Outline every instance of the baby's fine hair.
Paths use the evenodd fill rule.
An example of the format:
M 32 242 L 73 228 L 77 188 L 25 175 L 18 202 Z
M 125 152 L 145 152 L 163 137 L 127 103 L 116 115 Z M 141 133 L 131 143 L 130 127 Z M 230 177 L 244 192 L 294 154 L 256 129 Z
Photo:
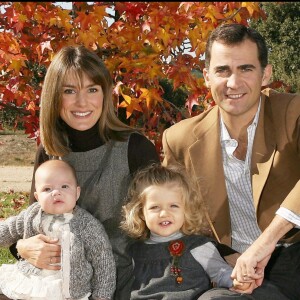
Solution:
M 181 232 L 187 235 L 199 234 L 204 231 L 204 219 L 203 201 L 193 182 L 191 182 L 191 178 L 188 178 L 183 168 L 175 167 L 166 167 L 156 163 L 149 166 L 137 172 L 130 185 L 127 196 L 127 204 L 122 207 L 123 219 L 121 223 L 121 229 L 125 231 L 130 237 L 137 239 L 147 239 L 150 233 L 145 222 L 143 212 L 143 206 L 151 186 L 157 186 L 172 185 L 180 191 L 183 200 L 185 212 L 184 211 L 185 219 Z
M 78 180 L 76 172 L 73 166 L 71 165 L 66 161 L 60 160 L 62 159 L 58 159 L 54 158 L 56 159 L 51 159 L 46 161 L 39 165 L 35 172 L 35 174 L 36 174 L 38 170 L 44 168 L 48 166 L 62 165 L 64 166 L 71 171 L 73 177 L 74 177 L 76 185 L 79 185 Z

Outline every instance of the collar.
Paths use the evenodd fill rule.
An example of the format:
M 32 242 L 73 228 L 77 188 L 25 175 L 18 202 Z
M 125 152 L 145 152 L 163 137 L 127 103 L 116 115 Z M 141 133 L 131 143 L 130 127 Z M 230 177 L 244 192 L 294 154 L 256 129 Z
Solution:
M 68 137 L 68 140 L 70 149 L 74 152 L 85 152 L 99 147 L 103 145 L 104 144 L 99 135 L 98 122 L 92 127 L 90 129 L 82 131 L 78 130 L 75 129 L 71 127 L 64 122 L 65 129 Z
M 183 233 L 179 232 L 176 232 L 170 235 L 171 236 L 164 237 L 156 234 L 152 232 L 150 232 L 150 238 L 144 242 L 147 244 L 155 244 L 160 243 L 167 242 L 181 238 L 183 235 L 184 237 Z
M 221 113 L 220 115 L 220 119 L 221 137 L 221 143 L 224 144 L 222 143 L 229 140 L 233 140 L 230 136 L 230 135 L 223 120 Z M 247 130 L 252 127 L 256 128 L 258 123 L 259 115 L 261 107 L 261 98 L 260 96 L 259 105 L 257 111 L 254 118 L 252 122 L 248 127 Z

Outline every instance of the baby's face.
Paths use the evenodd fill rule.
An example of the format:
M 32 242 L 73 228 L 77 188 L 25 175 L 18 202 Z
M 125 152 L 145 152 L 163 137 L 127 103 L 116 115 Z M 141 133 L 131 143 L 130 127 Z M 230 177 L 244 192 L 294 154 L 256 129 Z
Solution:
M 72 212 L 78 198 L 80 194 L 80 189 L 81 188 L 77 187 L 75 179 L 70 169 L 67 168 L 63 165 L 58 164 L 54 164 L 37 170 L 35 178 L 36 188 L 35 196 L 40 204 L 43 211 L 50 214 L 59 214 L 68 213 Z

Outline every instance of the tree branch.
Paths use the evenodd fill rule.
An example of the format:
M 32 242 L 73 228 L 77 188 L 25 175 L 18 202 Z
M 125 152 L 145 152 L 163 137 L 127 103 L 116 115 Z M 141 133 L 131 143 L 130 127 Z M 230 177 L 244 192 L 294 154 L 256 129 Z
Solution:
M 11 103 L 6 103 L 1 100 L 0 102 L 0 106 L 4 107 L 4 108 L 16 111 L 24 115 L 30 115 L 30 112 L 27 110 L 21 107 L 18 107 Z
M 224 22 L 229 20 L 232 19 L 235 15 L 239 13 L 242 8 L 243 7 L 241 7 L 237 9 L 237 11 L 230 16 L 226 18 L 222 19 L 220 19 L 220 22 Z
M 185 115 L 186 111 L 182 112 L 184 111 L 180 110 L 180 108 L 175 105 L 175 104 L 164 98 L 163 97 L 163 101 L 167 102 L 169 104 L 176 110 L 182 114 L 183 118 L 187 118 L 191 117 L 189 115 Z M 165 113 L 169 114 L 166 110 L 166 108 L 159 102 L 157 102 L 161 105 L 162 109 L 166 112 Z

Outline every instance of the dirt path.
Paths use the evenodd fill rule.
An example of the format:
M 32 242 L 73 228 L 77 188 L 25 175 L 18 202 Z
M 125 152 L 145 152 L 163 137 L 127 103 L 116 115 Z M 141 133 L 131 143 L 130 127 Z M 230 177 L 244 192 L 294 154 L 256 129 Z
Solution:
M 11 190 L 18 191 L 26 192 L 30 192 L 32 175 L 33 171 L 33 167 L 11 166 L 0 166 L 0 191 L 5 192 L 7 192 Z
M 24 134 L 19 132 L 14 134 L 8 134 L 4 132 L 0 131 L 0 192 L 8 192 L 12 190 L 16 192 L 29 192 L 31 188 L 31 182 L 34 162 L 37 145 L 35 140 L 30 139 Z

